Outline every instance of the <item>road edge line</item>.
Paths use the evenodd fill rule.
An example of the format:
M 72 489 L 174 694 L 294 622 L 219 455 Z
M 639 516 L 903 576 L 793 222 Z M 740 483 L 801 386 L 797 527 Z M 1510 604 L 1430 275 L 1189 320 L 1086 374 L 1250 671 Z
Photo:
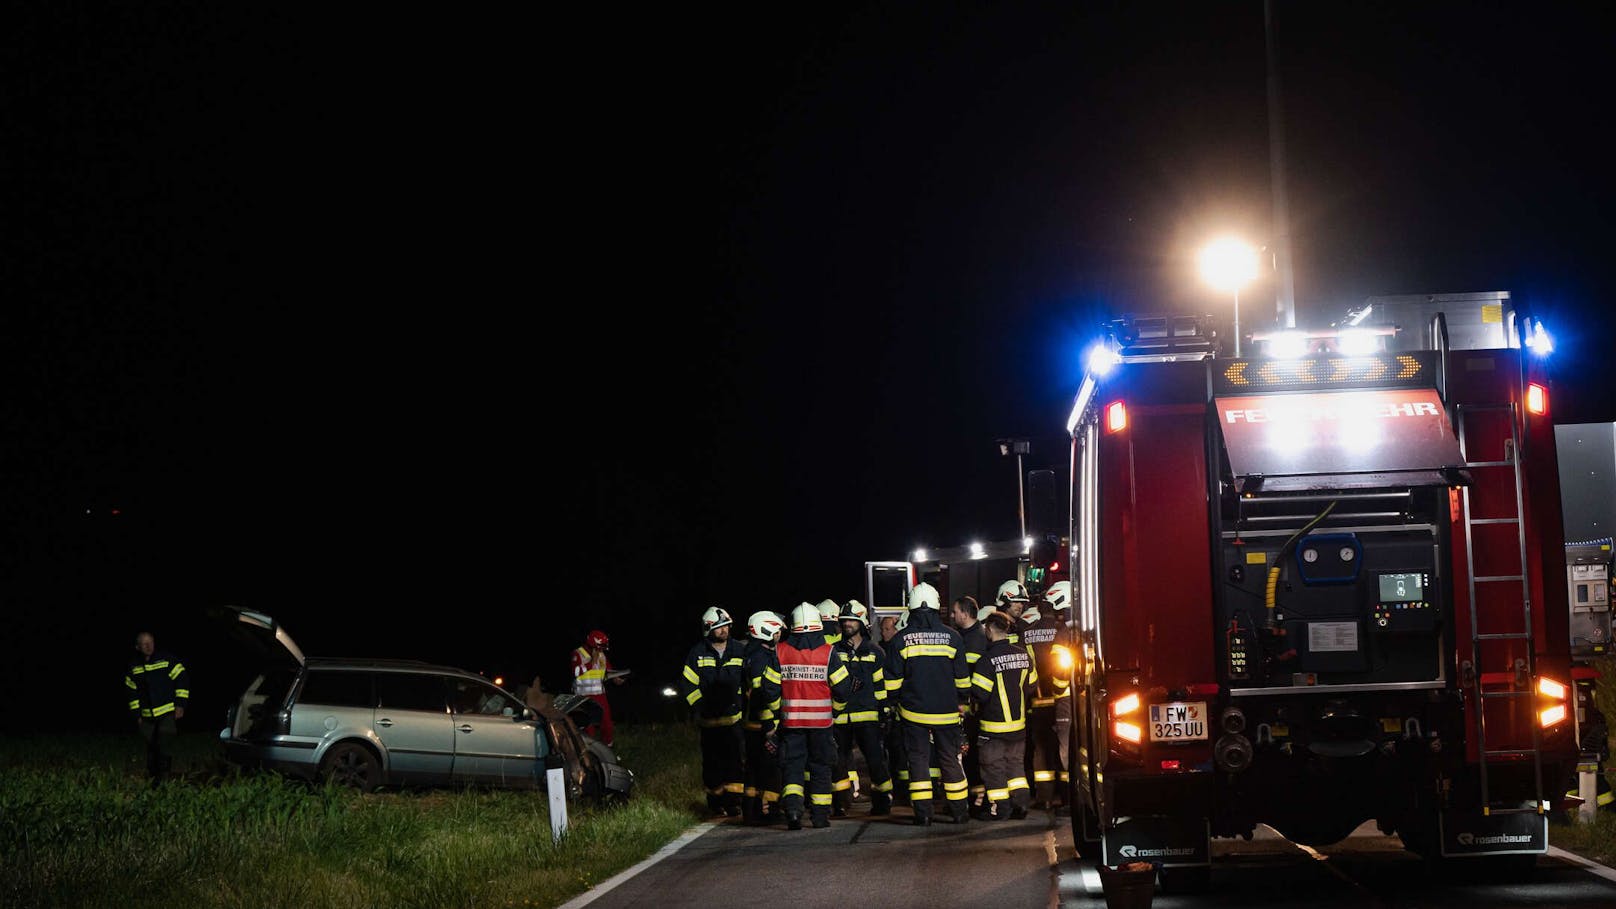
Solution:
M 1616 869 L 1555 846 L 1549 845 L 1547 849 L 1547 854 L 1578 866 L 1594 875 L 1612 882 L 1616 882 Z
M 557 909 L 580 909 L 624 883 L 636 875 L 676 852 L 718 825 L 719 821 L 710 821 L 695 825 L 645 859 L 567 902 L 560 905 Z

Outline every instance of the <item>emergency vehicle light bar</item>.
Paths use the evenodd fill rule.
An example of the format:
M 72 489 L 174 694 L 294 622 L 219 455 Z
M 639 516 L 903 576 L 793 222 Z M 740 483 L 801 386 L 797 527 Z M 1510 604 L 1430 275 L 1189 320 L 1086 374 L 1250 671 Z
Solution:
M 1328 355 L 1290 360 L 1248 359 L 1229 361 L 1215 372 L 1215 393 L 1221 395 L 1272 391 L 1335 390 L 1411 387 L 1434 387 L 1433 352 L 1416 352 L 1373 354 L 1358 356 Z

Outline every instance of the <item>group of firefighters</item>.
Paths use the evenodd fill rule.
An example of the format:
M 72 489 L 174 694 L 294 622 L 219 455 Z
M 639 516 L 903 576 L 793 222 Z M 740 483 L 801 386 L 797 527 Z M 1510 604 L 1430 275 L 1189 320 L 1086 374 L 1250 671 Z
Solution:
M 829 826 L 831 816 L 846 816 L 854 792 L 853 750 L 856 745 L 869 771 L 870 815 L 889 815 L 894 801 L 909 803 L 917 826 L 931 825 L 940 797 L 951 821 L 1023 819 L 1031 806 L 1064 811 L 1066 726 L 1070 723 L 1071 650 L 1067 640 L 1072 590 L 1064 580 L 1033 598 L 1019 580 L 1002 583 L 993 604 L 981 608 L 969 595 L 954 600 L 945 614 L 935 587 L 921 582 L 911 592 L 907 608 L 882 644 L 872 639 L 868 608 L 855 600 L 799 604 L 786 619 L 771 611 L 754 612 L 747 620 L 745 642 L 734 639 L 732 616 L 720 607 L 707 608 L 701 619 L 706 637 L 690 651 L 682 671 L 681 694 L 692 709 L 701 737 L 703 776 L 710 810 L 716 815 L 741 816 L 748 825 L 769 825 L 783 819 L 788 829 L 802 829 L 805 813 L 814 828 Z

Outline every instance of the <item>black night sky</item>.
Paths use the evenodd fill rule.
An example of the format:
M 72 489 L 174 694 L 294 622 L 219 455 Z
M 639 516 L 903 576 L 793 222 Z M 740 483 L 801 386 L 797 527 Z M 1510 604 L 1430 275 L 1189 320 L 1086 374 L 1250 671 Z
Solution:
M 167 6 L 82 10 L 42 3 L 0 28 L 0 478 L 0 593 L 13 657 L 6 729 L 119 728 L 120 672 L 135 630 L 148 628 L 197 670 L 195 731 L 216 729 L 247 668 L 202 614 L 230 602 L 277 615 L 311 654 L 397 656 L 554 681 L 585 630 L 602 627 L 637 680 L 622 690 L 624 719 L 649 716 L 708 604 L 737 614 L 859 594 L 863 560 L 1015 533 L 1015 473 L 994 439 L 1033 438 L 1032 467 L 1064 464 L 1063 427 L 1085 347 L 1102 319 L 1131 310 L 1228 311 L 1193 275 L 1193 249 L 1217 232 L 1270 237 L 1269 153 L 1263 6 L 1247 3 L 683 8 L 655 19 L 634 10 L 483 16 Z M 1616 237 L 1610 124 L 1616 30 L 1598 6 L 1276 2 L 1299 321 L 1324 324 L 1372 294 L 1508 289 L 1546 319 L 1559 345 L 1558 421 L 1609 421 Z

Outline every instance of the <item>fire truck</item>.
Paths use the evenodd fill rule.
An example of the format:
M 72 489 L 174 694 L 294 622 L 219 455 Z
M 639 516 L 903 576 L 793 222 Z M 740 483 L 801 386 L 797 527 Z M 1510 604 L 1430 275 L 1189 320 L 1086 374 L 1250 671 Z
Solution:
M 1069 566 L 1075 597 L 1071 820 L 1080 855 L 1111 865 L 1140 859 L 1158 864 L 1166 883 L 1193 887 L 1208 879 L 1212 837 L 1250 837 L 1259 823 L 1307 846 L 1333 843 L 1369 820 L 1436 864 L 1480 857 L 1523 871 L 1547 848 L 1547 816 L 1559 807 L 1577 760 L 1565 560 L 1545 328 L 1503 292 L 1372 298 L 1326 330 L 1254 332 L 1244 356 L 1229 356 L 1207 316 L 1138 316 L 1115 320 L 1090 355 L 1067 427 L 1071 440 Z

